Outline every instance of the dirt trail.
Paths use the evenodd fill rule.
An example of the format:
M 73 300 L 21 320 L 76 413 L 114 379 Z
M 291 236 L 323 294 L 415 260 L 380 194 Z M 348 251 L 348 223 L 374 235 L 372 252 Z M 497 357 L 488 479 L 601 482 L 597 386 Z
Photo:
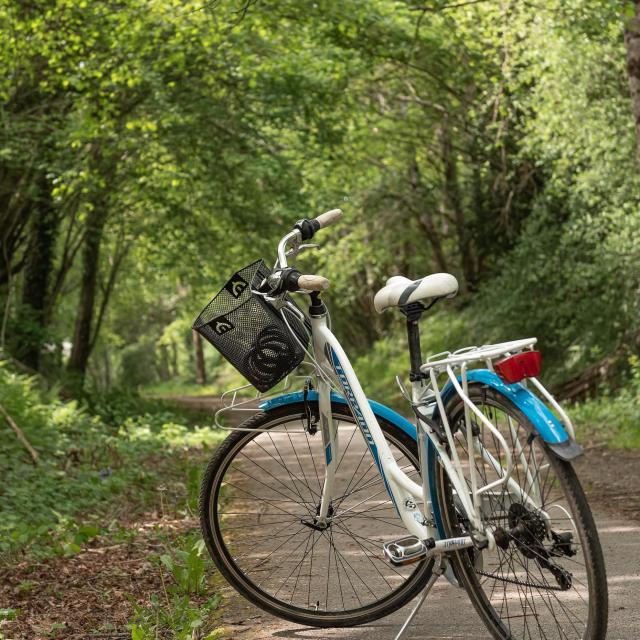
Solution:
M 606 514 L 640 521 L 640 451 L 613 450 L 595 442 L 584 443 L 585 455 L 577 461 L 576 468 L 579 478 L 595 508 L 596 503 Z M 192 410 L 215 412 L 221 405 L 219 396 L 171 396 L 164 399 Z M 230 426 L 247 416 L 230 412 L 227 418 Z
M 590 500 L 611 515 L 636 521 L 640 521 L 640 451 L 613 450 L 601 445 L 592 445 L 585 447 L 585 455 L 577 461 L 576 470 Z
M 577 461 L 576 468 L 580 480 L 588 494 L 590 500 L 609 514 L 640 521 L 640 451 L 612 450 L 601 444 L 590 442 L 584 445 L 585 455 Z M 221 405 L 219 396 L 171 396 L 164 399 L 192 410 L 215 412 Z M 245 417 L 241 414 L 230 412 L 227 419 L 231 426 Z

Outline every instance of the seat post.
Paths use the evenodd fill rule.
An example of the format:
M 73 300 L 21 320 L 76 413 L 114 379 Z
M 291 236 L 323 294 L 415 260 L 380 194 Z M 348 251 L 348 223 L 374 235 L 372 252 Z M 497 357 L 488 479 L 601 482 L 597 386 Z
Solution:
M 410 358 L 410 379 L 412 382 L 423 379 L 420 369 L 422 362 L 419 322 L 421 316 L 426 307 L 420 303 L 412 303 L 399 308 L 406 317 L 407 334 Z

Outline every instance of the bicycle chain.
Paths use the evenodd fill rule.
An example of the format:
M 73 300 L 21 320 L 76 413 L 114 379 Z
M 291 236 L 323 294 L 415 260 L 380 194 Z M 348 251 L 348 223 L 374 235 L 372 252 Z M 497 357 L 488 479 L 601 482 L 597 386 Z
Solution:
M 558 591 L 562 591 L 564 590 L 561 586 L 546 585 L 542 585 L 534 583 L 529 582 L 521 581 L 504 577 L 499 577 L 493 574 L 481 571 L 476 569 L 475 572 L 480 575 L 520 586 L 539 589 Z

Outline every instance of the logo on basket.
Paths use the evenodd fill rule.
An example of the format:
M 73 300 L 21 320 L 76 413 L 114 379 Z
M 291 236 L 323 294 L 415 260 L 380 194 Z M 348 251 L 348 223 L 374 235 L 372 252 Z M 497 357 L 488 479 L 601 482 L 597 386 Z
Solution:
M 234 325 L 225 318 L 223 316 L 212 321 L 211 325 L 213 329 L 217 335 L 222 335 L 227 332 L 233 329 Z
M 230 294 L 236 298 L 238 298 L 245 290 L 249 285 L 242 277 L 236 274 L 226 283 L 225 287 Z

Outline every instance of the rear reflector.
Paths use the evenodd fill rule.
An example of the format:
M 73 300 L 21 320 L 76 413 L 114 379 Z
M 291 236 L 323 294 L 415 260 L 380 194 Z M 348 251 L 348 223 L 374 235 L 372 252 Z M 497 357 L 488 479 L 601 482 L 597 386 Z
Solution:
M 535 377 L 539 375 L 541 370 L 541 354 L 537 351 L 525 351 L 511 356 L 510 356 L 498 362 L 494 363 L 495 370 L 503 381 L 507 383 L 513 383 L 518 382 L 526 377 Z

